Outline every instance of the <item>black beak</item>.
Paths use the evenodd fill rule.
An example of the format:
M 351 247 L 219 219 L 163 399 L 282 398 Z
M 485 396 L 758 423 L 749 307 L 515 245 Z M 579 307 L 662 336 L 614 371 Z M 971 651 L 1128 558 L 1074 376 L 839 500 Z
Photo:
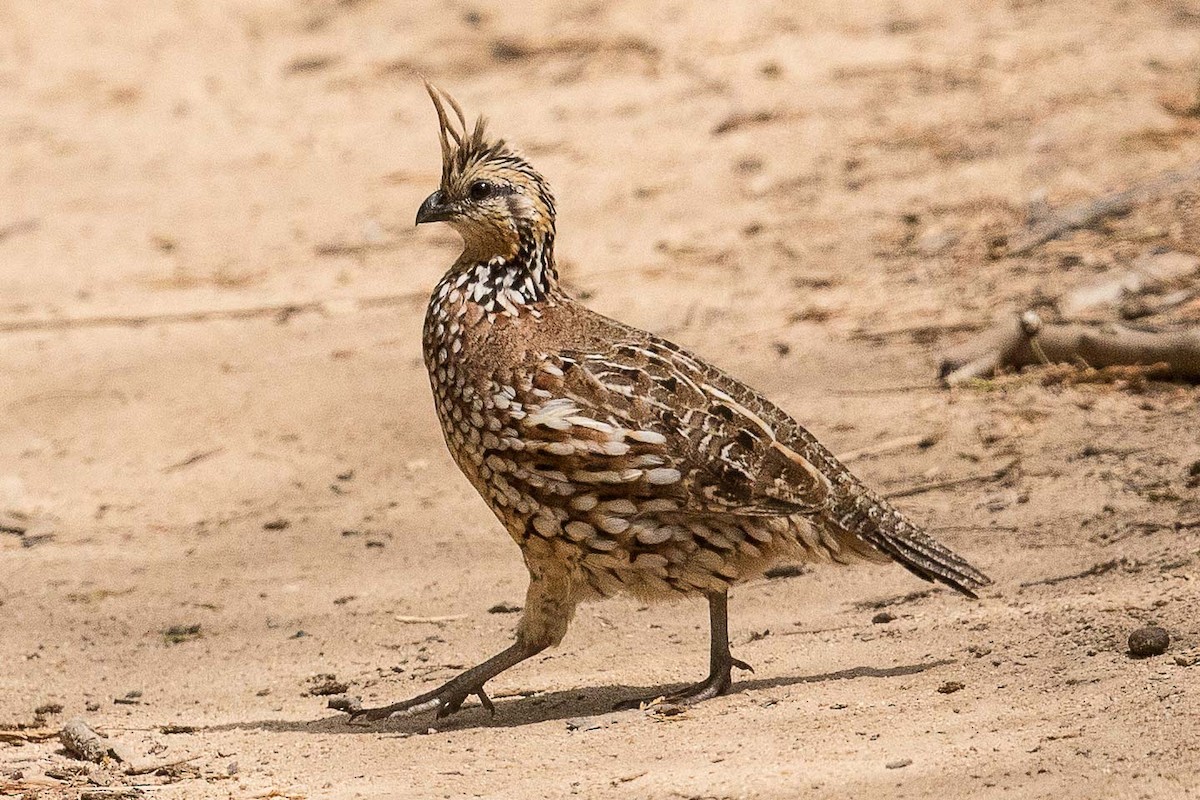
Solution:
M 425 199 L 418 210 L 416 217 L 415 224 L 448 221 L 451 216 L 451 210 L 448 204 L 444 203 L 441 191 L 435 191 Z

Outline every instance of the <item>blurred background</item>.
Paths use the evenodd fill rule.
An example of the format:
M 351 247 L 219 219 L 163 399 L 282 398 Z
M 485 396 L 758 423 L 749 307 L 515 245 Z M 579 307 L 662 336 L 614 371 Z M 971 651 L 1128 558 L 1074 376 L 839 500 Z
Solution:
M 154 775 L 180 798 L 278 791 L 305 797 L 544 796 L 871 796 L 902 781 L 911 797 L 999 793 L 1097 797 L 1084 775 L 1108 774 L 1104 788 L 1181 797 L 1200 755 L 1177 718 L 1195 698 L 1196 589 L 1200 409 L 1194 384 L 1049 375 L 939 389 L 937 367 L 950 349 L 1029 307 L 1054 315 L 1092 286 L 1108 287 L 1068 321 L 1137 320 L 1178 330 L 1200 321 L 1200 4 L 1196 0 L 940 2 L 392 2 L 388 0 L 90 0 L 73 4 L 0 0 L 0 664 L 0 722 L 45 731 L 75 713 L 123 735 L 140 757 L 196 755 L 187 768 Z M 972 605 L 935 591 L 874 607 L 853 604 L 926 589 L 898 568 L 822 569 L 746 587 L 733 599 L 734 644 L 759 670 L 751 689 L 672 724 L 630 715 L 583 738 L 563 722 L 604 711 L 630 689 L 692 679 L 704 669 L 703 609 L 693 603 L 650 610 L 621 599 L 585 609 L 561 650 L 499 679 L 500 718 L 466 715 L 441 736 L 350 735 L 325 707 L 323 686 L 385 702 L 409 695 L 499 648 L 516 618 L 487 610 L 524 601 L 520 555 L 451 463 L 439 436 L 420 359 L 419 330 L 428 292 L 458 253 L 455 235 L 411 222 L 440 173 L 436 118 L 417 75 L 425 74 L 530 157 L 558 196 L 558 258 L 565 285 L 597 310 L 675 339 L 765 391 L 921 521 L 999 580 L 994 597 Z M 83 781 L 51 742 L 0 738 L 0 788 L 60 790 Z M 1027 249 L 1015 246 L 1033 223 L 1133 188 L 1136 200 Z M 1122 650 L 1129 627 L 1163 622 L 1177 641 L 1162 660 L 1134 663 Z M 1157 276 L 1147 315 L 1122 288 L 1131 270 Z M 161 726 L 185 723 L 197 730 L 168 737 Z M 896 622 L 871 624 L 885 605 Z

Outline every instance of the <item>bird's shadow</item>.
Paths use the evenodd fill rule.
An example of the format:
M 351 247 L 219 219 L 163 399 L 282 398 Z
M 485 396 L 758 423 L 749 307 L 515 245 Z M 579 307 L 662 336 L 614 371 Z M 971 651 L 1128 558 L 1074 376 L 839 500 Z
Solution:
M 436 720 L 432 711 L 411 717 L 373 722 L 352 722 L 344 714 L 308 721 L 268 720 L 236 722 L 197 728 L 197 732 L 208 731 L 253 730 L 331 734 L 425 733 L 432 727 L 441 732 L 482 728 L 514 728 L 548 721 L 595 717 L 613 713 L 617 704 L 639 698 L 665 696 L 682 687 L 679 683 L 645 687 L 601 686 L 518 697 L 497 702 L 494 716 L 475 704 L 447 718 Z M 733 694 L 748 690 L 763 690 L 803 684 L 863 678 L 888 678 L 914 675 L 955 662 L 943 659 L 885 668 L 862 666 L 816 675 L 735 681 Z

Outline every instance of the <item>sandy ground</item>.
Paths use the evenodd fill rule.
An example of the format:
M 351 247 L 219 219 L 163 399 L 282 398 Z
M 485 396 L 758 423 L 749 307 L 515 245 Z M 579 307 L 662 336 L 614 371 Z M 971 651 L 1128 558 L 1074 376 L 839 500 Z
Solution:
M 1010 381 L 948 392 L 933 386 L 939 354 L 978 326 L 1121 270 L 1154 250 L 1197 251 L 1195 219 L 1162 202 L 1016 258 L 994 258 L 998 237 L 1020 230 L 1030 197 L 1042 191 L 1052 205 L 1088 198 L 1200 160 L 1200 121 L 1179 112 L 1200 73 L 1200 6 L 1191 1 L 1022 2 L 750 3 L 735 11 L 694 2 L 464 3 L 304 0 L 48 3 L 0 0 L 0 519 L 28 530 L 0 536 L 0 796 L 75 797 L 90 775 L 39 734 L 79 715 L 120 743 L 139 766 L 189 761 L 139 778 L 93 768 L 91 782 L 150 785 L 153 798 L 395 798 L 1200 797 L 1200 591 L 1200 493 L 1188 467 L 1200 460 L 1200 391 L 1158 382 L 1142 391 Z M 766 391 L 840 453 L 918 434 L 934 443 L 857 459 L 854 469 L 885 491 L 979 476 L 897 501 L 997 580 L 978 603 L 929 588 L 896 567 L 824 568 L 740 587 L 731 600 L 735 654 L 756 666 L 734 693 L 677 716 L 610 711 L 613 702 L 701 677 L 706 667 L 706 617 L 700 601 L 650 608 L 622 599 L 584 607 L 563 646 L 496 679 L 497 717 L 473 706 L 453 719 L 351 727 L 316 694 L 329 673 L 369 704 L 410 696 L 504 646 L 517 616 L 488 610 L 523 600 L 524 572 L 515 548 L 452 465 L 436 427 L 418 346 L 425 295 L 457 253 L 451 232 L 411 228 L 411 217 L 439 174 L 434 117 L 413 70 L 426 72 L 528 153 L 558 189 L 560 259 L 566 282 L 599 310 L 673 337 Z M 1166 655 L 1137 661 L 1125 653 L 1128 632 L 1153 621 L 1174 637 Z

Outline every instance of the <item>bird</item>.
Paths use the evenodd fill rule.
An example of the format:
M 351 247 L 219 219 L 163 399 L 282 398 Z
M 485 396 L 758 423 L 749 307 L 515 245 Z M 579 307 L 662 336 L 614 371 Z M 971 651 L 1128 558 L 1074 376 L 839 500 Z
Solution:
M 512 645 L 435 689 L 391 705 L 357 710 L 352 717 L 378 720 L 434 711 L 439 718 L 458 711 L 471 696 L 495 714 L 484 684 L 505 670 L 562 642 L 578 603 L 624 593 L 646 601 L 703 596 L 710 609 L 709 673 L 705 679 L 663 697 L 686 706 L 730 692 L 733 668 L 751 669 L 731 653 L 728 631 L 728 591 L 782 562 L 894 561 L 925 580 L 944 584 L 971 598 L 991 580 L 922 530 L 849 472 L 812 434 L 764 396 L 677 344 L 594 312 L 568 294 L 560 282 L 555 261 L 555 200 L 547 181 L 516 149 L 490 134 L 483 115 L 470 127 L 460 104 L 425 80 L 437 117 L 442 160 L 440 186 L 418 207 L 416 225 L 445 222 L 462 237 L 463 251 L 433 289 L 423 325 L 423 350 L 438 420 L 454 461 L 519 547 L 530 577 L 523 612 Z

